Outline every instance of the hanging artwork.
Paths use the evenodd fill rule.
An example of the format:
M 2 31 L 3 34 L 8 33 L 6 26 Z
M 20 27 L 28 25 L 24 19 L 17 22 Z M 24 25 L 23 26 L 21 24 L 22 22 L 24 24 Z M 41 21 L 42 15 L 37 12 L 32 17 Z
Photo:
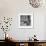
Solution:
M 19 19 L 19 28 L 32 28 L 33 26 L 33 14 L 20 14 L 18 15 Z

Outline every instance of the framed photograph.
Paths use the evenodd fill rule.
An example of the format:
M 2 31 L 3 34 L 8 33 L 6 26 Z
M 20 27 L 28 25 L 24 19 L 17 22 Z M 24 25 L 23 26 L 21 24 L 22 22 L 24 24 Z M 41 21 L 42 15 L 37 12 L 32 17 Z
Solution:
M 18 15 L 18 17 L 19 23 L 18 21 L 19 25 L 19 28 L 33 28 L 33 14 L 26 14 L 22 13 Z

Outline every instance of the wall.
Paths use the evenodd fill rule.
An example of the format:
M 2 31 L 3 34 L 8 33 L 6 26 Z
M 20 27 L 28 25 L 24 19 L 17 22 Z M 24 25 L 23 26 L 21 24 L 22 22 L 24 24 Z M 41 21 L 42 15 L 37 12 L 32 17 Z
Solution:
M 36 34 L 38 39 L 41 40 L 46 40 L 45 36 L 46 32 L 45 34 L 46 27 L 45 29 L 46 25 L 45 27 L 45 17 L 46 13 L 44 12 L 46 12 L 46 8 L 43 7 L 42 9 L 42 7 L 38 8 L 34 8 L 30 6 L 28 0 L 0 0 L 0 16 L 3 17 L 4 16 L 9 17 L 13 17 L 13 20 L 12 25 L 10 31 L 7 32 L 10 33 L 12 35 L 14 36 L 12 37 L 16 37 L 17 40 L 26 40 L 30 38 L 28 37 L 32 37 L 35 33 Z M 34 20 L 33 18 L 34 22 L 33 24 L 34 24 L 32 29 L 22 29 L 18 28 L 18 14 L 21 13 L 33 13 L 34 15 Z M 2 35 L 2 32 L 4 35 L 3 31 L 0 31 L 0 35 L 1 35 Z M 0 39 L 5 39 L 1 36 L 0 37 Z

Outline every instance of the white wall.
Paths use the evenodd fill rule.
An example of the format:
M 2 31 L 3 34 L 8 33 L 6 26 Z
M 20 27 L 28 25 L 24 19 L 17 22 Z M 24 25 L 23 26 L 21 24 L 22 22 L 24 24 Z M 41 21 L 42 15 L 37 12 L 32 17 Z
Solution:
M 46 32 L 45 34 L 46 30 L 45 26 L 46 28 L 45 24 L 46 26 L 45 17 L 46 13 L 44 12 L 46 12 L 46 8 L 40 8 L 42 7 L 38 8 L 34 8 L 30 6 L 28 0 L 0 0 L 0 16 L 3 16 L 1 17 L 5 16 L 8 17 L 6 16 L 11 17 L 13 17 L 13 20 L 12 25 L 10 31 L 7 31 L 14 36 L 14 38 L 15 36 L 17 40 L 26 40 L 30 37 L 31 37 L 35 34 L 36 34 L 38 39 L 41 40 L 46 40 Z M 34 15 L 34 27 L 31 29 L 19 29 L 18 26 L 18 17 L 16 16 L 20 13 L 33 13 Z M 3 32 L 1 31 L 0 30 L 0 35 L 3 35 L 1 33 Z M 2 36 L 0 36 L 0 39 L 2 39 Z

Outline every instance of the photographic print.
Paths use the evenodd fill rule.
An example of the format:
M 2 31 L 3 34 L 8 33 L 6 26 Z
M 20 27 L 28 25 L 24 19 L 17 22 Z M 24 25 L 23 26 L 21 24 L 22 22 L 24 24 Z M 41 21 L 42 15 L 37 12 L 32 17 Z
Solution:
M 31 14 L 20 14 L 18 15 L 19 17 L 19 28 L 32 28 L 33 26 L 33 15 Z

